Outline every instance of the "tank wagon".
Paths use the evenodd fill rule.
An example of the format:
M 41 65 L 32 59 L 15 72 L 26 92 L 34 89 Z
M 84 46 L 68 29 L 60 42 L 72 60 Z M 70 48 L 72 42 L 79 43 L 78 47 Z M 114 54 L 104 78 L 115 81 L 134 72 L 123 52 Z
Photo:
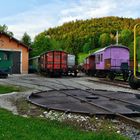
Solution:
M 71 75 L 74 74 L 72 75 L 77 76 L 78 71 L 77 67 L 75 63 L 75 55 L 70 54 L 69 53 L 67 57 L 68 59 L 68 66 L 67 75 Z
M 29 72 L 30 71 L 37 72 L 42 72 L 49 76 L 57 76 L 73 74 L 76 76 L 77 76 L 77 69 L 75 65 L 75 55 L 69 54 L 68 53 L 64 51 L 55 50 L 53 51 L 48 51 L 44 53 L 39 56 L 32 58 L 29 60 L 30 68 Z
M 104 77 L 108 76 L 112 81 L 114 79 L 116 75 L 121 74 L 123 75 L 123 79 L 126 81 L 129 75 L 129 49 L 127 47 L 120 45 L 111 45 L 97 51 L 90 55 L 85 59 L 84 70 L 85 68 L 85 73 L 88 75 L 95 75 L 100 77 Z

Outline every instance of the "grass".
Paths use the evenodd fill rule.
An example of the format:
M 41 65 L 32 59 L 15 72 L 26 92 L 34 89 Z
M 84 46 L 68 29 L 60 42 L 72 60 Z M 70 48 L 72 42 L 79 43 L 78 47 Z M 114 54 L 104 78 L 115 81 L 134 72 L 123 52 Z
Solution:
M 13 92 L 19 92 L 24 90 L 20 87 L 14 86 L 4 85 L 0 85 L 0 94 L 3 94 Z
M 79 64 L 84 62 L 84 59 L 90 54 L 88 53 L 80 53 L 78 56 L 78 62 Z
M 78 62 L 79 64 L 84 62 L 84 59 L 91 54 L 100 49 L 101 48 L 96 48 L 92 50 L 88 53 L 79 53 L 78 58 Z
M 118 134 L 109 132 L 105 132 L 103 131 L 99 133 L 87 132 L 80 130 L 77 129 L 71 126 L 69 126 L 63 123 L 60 123 L 56 121 L 52 121 L 41 118 L 24 118 L 20 116 L 14 115 L 12 113 L 2 109 L 0 109 L 0 139 L 3 140 L 8 140 L 6 139 L 15 140 L 19 140 L 17 139 L 24 140 L 129 140 Z

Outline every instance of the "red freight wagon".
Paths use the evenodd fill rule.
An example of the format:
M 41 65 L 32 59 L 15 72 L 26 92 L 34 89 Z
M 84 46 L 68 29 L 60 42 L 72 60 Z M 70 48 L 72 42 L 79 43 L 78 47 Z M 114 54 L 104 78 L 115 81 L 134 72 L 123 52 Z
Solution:
M 67 56 L 68 54 L 66 52 L 62 51 L 58 51 L 54 50 L 56 51 L 49 51 L 45 53 L 40 56 L 40 67 L 41 71 L 43 71 L 48 75 L 62 75 L 62 73 L 66 73 L 68 68 L 67 63 Z
M 84 65 L 84 69 L 86 74 L 89 75 L 94 75 L 95 73 L 95 55 L 94 54 L 89 56 L 85 59 Z

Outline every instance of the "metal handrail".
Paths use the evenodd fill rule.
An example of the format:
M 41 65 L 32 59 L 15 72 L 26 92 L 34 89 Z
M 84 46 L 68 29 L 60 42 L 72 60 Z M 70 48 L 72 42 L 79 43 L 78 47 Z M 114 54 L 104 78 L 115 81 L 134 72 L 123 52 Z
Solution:
M 134 76 L 135 78 L 140 80 L 140 76 L 139 78 L 136 74 L 137 67 L 136 69 L 136 30 L 138 25 L 139 27 L 140 23 L 137 23 L 134 27 Z

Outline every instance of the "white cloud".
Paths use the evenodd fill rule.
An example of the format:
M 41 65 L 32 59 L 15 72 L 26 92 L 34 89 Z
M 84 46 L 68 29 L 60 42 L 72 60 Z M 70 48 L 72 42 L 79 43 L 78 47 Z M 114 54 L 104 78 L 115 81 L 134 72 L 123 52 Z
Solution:
M 85 19 L 98 17 L 107 16 L 115 16 L 132 17 L 134 18 L 140 16 L 139 13 L 140 1 L 136 2 L 135 0 L 106 0 L 82 0 L 76 1 L 78 0 L 71 0 L 68 4 L 68 1 L 58 0 L 53 0 L 53 2 L 52 3 L 48 2 L 47 1 L 45 5 L 41 6 L 34 7 L 29 11 L 24 12 L 10 17 L 1 18 L 0 20 L 0 24 L 4 24 L 8 25 L 10 31 L 12 31 L 19 40 L 25 31 L 26 32 L 33 38 L 36 34 L 37 34 L 51 27 L 57 26 L 66 22 L 78 19 Z M 36 2 L 36 0 L 32 1 Z
M 26 32 L 33 38 L 35 35 L 36 34 L 54 25 L 51 24 L 52 18 L 50 15 L 48 15 L 46 11 L 45 12 L 45 7 L 43 7 L 44 9 L 35 9 L 32 11 L 30 11 L 22 13 L 19 14 L 11 17 L 7 17 L 1 20 L 1 21 L 4 25 L 4 23 L 9 23 L 7 24 L 9 29 L 9 30 L 13 32 L 17 38 L 21 38 L 21 36 L 22 36 L 24 32 Z
M 101 1 L 89 0 L 85 1 L 81 0 L 80 2 L 74 5 L 73 3 L 73 7 L 70 7 L 62 10 L 60 14 L 61 18 L 60 18 L 59 22 L 61 25 L 64 21 L 65 22 L 71 21 L 72 18 L 74 20 L 79 19 L 85 19 L 98 17 L 107 16 L 110 14 L 112 9 L 116 8 L 116 3 L 111 3 L 111 1 L 109 0 L 99 0 Z
M 99 0 L 101 1 L 93 0 L 85 0 L 87 1 L 80 0 L 80 2 L 72 5 L 67 8 L 63 9 L 60 14 L 61 19 L 60 17 L 59 23 L 62 24 L 63 22 L 67 22 L 72 20 L 81 19 L 86 19 L 99 17 L 112 16 L 130 17 L 135 18 L 139 17 L 140 15 L 138 11 L 139 11 L 140 3 L 140 1 L 136 2 L 135 0 L 115 0 Z

